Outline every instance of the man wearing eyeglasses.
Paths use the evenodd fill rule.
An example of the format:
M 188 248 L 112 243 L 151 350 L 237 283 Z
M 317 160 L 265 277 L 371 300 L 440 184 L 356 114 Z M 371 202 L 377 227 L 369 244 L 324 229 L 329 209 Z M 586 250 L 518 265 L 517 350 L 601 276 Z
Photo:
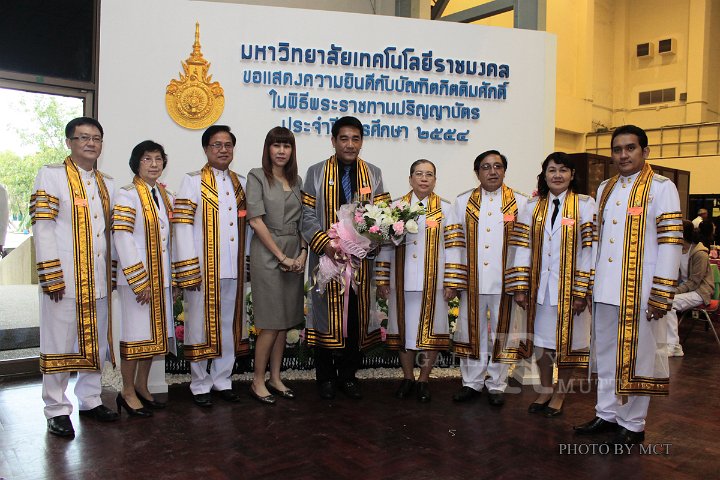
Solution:
M 44 166 L 38 172 L 30 205 L 36 254 L 39 285 L 42 293 L 40 301 L 40 368 L 43 375 L 43 397 L 48 428 L 51 434 L 69 437 L 75 434 L 70 417 L 72 404 L 65 394 L 71 372 L 78 371 L 74 392 L 78 400 L 80 416 L 104 422 L 117 420 L 118 415 L 103 405 L 101 398 L 101 369 L 105 360 L 112 360 L 108 300 L 111 289 L 110 242 L 110 218 L 113 196 L 113 183 L 111 178 L 96 170 L 96 162 L 102 151 L 103 129 L 97 120 L 85 116 L 71 120 L 65 127 L 66 143 L 71 153 L 63 163 Z
M 184 290 L 185 320 L 185 336 L 184 355 L 191 363 L 191 390 L 196 406 L 212 407 L 211 390 L 216 391 L 220 398 L 228 402 L 239 402 L 240 396 L 233 391 L 231 377 L 236 355 L 249 353 L 249 344 L 244 320 L 245 262 L 247 252 L 245 178 L 230 170 L 236 138 L 227 125 L 213 125 L 202 134 L 202 144 L 207 161 L 202 170 L 185 174 L 175 200 L 172 222 L 174 226 L 175 242 L 173 253 L 173 279 Z M 208 370 L 208 360 L 212 361 Z
M 456 239 L 455 246 L 447 249 L 446 260 L 448 265 L 465 267 L 467 274 L 465 278 L 456 275 L 456 282 L 445 285 L 460 290 L 460 310 L 453 342 L 455 353 L 459 355 L 463 385 L 459 392 L 452 397 L 455 402 L 466 402 L 480 394 L 484 387 L 488 392 L 488 403 L 499 408 L 504 404 L 504 392 L 507 386 L 508 366 L 517 358 L 504 358 L 500 343 L 508 334 L 510 318 L 511 297 L 504 295 L 504 271 L 508 262 L 508 242 L 519 209 L 523 208 L 528 198 L 503 184 L 507 166 L 507 158 L 495 149 L 480 154 L 475 160 L 473 168 L 481 186 L 458 195 L 453 206 L 453 219 L 462 225 L 462 236 Z

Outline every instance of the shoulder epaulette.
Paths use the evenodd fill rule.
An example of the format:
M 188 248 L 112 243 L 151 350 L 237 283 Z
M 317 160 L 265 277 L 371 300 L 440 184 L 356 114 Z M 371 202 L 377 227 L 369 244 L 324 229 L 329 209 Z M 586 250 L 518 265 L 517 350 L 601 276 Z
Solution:
M 605 186 L 608 182 L 611 179 L 606 179 L 604 180 L 603 180 L 599 186 L 600 187 Z
M 518 190 L 513 189 L 513 192 L 522 196 L 529 199 L 530 197 L 531 199 L 530 195 L 527 194 Z
M 656 174 L 654 174 L 653 177 L 653 181 L 657 181 L 662 183 L 668 181 L 670 179 L 662 175 Z
M 187 173 L 188 176 L 197 176 L 201 174 L 201 171 L 199 170 L 197 171 L 195 171 Z
M 113 180 L 113 177 L 112 177 L 105 173 L 100 171 L 97 171 L 102 177 L 108 180 Z
M 584 194 L 577 194 L 579 199 L 579 201 L 585 202 L 589 201 L 592 197 L 588 195 Z
M 472 188 L 461 193 L 457 195 L 458 198 L 462 196 L 470 193 L 474 191 L 477 187 L 476 188 Z
M 52 163 L 54 164 L 50 164 L 44 165 L 48 168 L 64 168 L 66 164 L 62 163 Z
M 121 186 L 121 190 L 131 191 L 136 189 L 136 188 L 135 184 L 129 184 L 122 187 Z
M 529 196 L 527 203 L 529 204 L 534 203 L 538 201 L 540 197 L 538 196 L 531 196 L 530 198 Z

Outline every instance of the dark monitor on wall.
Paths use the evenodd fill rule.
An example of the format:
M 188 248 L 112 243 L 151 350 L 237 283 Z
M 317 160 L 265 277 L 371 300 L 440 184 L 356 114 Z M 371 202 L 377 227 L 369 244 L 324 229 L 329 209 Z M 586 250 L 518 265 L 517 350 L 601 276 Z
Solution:
M 96 0 L 0 0 L 0 70 L 80 81 L 92 81 L 95 43 L 95 16 Z

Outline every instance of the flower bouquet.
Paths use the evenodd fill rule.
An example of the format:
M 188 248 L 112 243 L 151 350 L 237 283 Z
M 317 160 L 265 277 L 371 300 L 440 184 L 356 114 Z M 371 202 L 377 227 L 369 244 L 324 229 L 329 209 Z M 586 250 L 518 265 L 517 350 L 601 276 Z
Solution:
M 397 245 L 403 243 L 406 233 L 418 233 L 417 219 L 425 213 L 425 208 L 417 205 L 411 206 L 405 201 L 395 201 L 390 204 L 383 202 L 376 204 L 362 203 L 343 204 L 337 212 L 338 222 L 331 225 L 327 235 L 331 238 L 330 245 L 338 252 L 335 258 L 321 257 L 315 277 L 316 284 L 319 292 L 324 293 L 327 284 L 333 280 L 342 282 L 345 288 L 349 285 L 356 289 L 356 284 L 351 283 L 353 273 L 363 259 L 371 257 L 382 244 L 391 242 Z

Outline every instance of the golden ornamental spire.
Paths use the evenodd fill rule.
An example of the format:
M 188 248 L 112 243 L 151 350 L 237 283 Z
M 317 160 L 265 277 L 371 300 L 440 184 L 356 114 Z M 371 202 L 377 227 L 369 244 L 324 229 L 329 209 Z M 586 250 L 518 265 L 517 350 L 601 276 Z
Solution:
M 212 82 L 212 75 L 207 75 L 211 64 L 204 57 L 201 50 L 200 37 L 200 24 L 196 21 L 195 32 L 195 37 L 191 53 L 187 60 L 181 63 L 183 70 L 179 75 L 179 80 L 171 79 L 166 88 L 166 106 L 168 113 L 177 124 L 190 129 L 201 129 L 211 125 L 218 120 L 224 109 L 224 92 L 219 82 Z

